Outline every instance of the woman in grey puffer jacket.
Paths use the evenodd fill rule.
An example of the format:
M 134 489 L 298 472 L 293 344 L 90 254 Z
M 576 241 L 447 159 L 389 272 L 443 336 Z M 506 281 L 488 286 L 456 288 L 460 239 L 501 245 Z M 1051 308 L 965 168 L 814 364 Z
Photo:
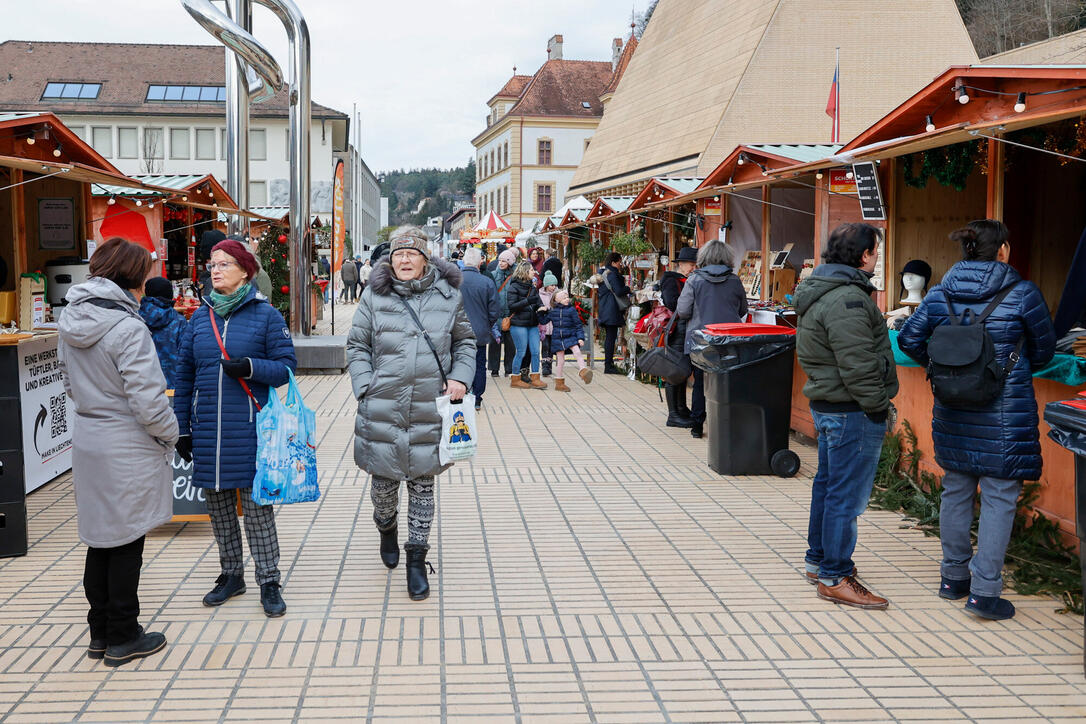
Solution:
M 66 296 L 68 303 L 59 322 L 59 361 L 66 392 L 74 403 L 73 476 L 80 539 L 88 546 L 83 583 L 90 608 L 87 618 L 90 628 L 89 659 L 104 659 L 107 666 L 118 666 L 161 650 L 167 643 L 163 634 L 146 632 L 139 626 L 138 587 L 146 532 L 172 519 L 171 471 L 168 461 L 178 437 L 178 428 L 150 332 L 140 316 L 138 298 L 153 264 L 149 253 L 140 246 L 116 237 L 99 246 L 90 263 L 88 281 L 71 287 Z
M 390 239 L 390 260 L 376 265 L 355 313 L 347 343 L 348 364 L 355 396 L 359 401 L 356 421 L 355 464 L 372 475 L 371 495 L 374 505 L 374 519 L 381 536 L 381 557 L 388 569 L 398 565 L 397 514 L 400 481 L 407 480 L 409 495 L 408 515 L 409 533 L 406 545 L 408 593 L 413 600 L 423 600 L 430 594 L 424 566 L 434 509 L 434 477 L 450 466 L 439 463 L 441 420 L 434 400 L 443 394 L 460 401 L 474 377 L 476 339 L 458 288 L 463 275 L 457 266 L 438 258 L 428 259 L 428 239 L 418 227 L 400 227 Z M 424 334 L 408 310 L 408 304 L 426 330 L 449 380 L 443 391 L 442 373 Z

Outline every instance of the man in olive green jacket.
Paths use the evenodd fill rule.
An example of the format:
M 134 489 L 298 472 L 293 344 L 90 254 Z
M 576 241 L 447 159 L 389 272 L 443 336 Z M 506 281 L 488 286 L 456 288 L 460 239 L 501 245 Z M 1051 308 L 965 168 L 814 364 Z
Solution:
M 797 357 L 808 378 L 803 393 L 808 397 L 818 438 L 819 464 L 813 483 L 808 538 L 809 548 L 805 557 L 807 581 L 817 585 L 818 597 L 838 603 L 868 609 L 886 609 L 889 601 L 870 592 L 856 580 L 856 569 L 852 559 L 857 540 L 857 517 L 867 508 L 892 400 L 898 390 L 896 368 L 885 322 L 871 295 L 875 289 L 870 280 L 878 258 L 879 231 L 868 224 L 844 224 L 832 232 L 823 255 L 823 262 L 796 291 L 795 304 L 799 319 L 797 334 Z

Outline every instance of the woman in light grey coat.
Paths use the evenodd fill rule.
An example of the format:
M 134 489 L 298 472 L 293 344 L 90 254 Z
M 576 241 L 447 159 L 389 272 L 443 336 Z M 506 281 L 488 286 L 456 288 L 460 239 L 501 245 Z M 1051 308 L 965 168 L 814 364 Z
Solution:
M 445 393 L 455 400 L 462 399 L 474 375 L 477 342 L 458 289 L 463 275 L 457 266 L 438 258 L 428 259 L 427 237 L 416 227 L 401 227 L 391 237 L 390 259 L 377 264 L 356 310 L 346 346 L 354 394 L 359 401 L 356 423 L 355 462 L 372 475 L 371 495 L 374 505 L 374 520 L 381 535 L 381 558 L 389 569 L 398 565 L 397 512 L 400 482 L 407 480 L 409 536 L 404 548 L 407 558 L 408 593 L 413 600 L 423 600 L 430 594 L 425 569 L 428 536 L 434 513 L 434 477 L 450 466 L 439 463 L 441 420 L 434 400 Z M 449 382 L 444 385 L 435 352 Z M 427 341 L 427 334 L 434 347 L 433 353 Z
M 70 288 L 59 324 L 59 360 L 67 393 L 74 403 L 73 476 L 80 539 L 88 546 L 83 584 L 89 604 L 90 643 L 87 655 L 114 667 L 153 653 L 166 645 L 162 633 L 145 633 L 138 624 L 138 587 L 145 533 L 171 519 L 172 509 L 170 458 L 179 432 L 149 329 L 139 315 L 139 298 L 152 265 L 150 254 L 140 246 L 115 237 L 99 247 L 91 260 L 88 281 Z

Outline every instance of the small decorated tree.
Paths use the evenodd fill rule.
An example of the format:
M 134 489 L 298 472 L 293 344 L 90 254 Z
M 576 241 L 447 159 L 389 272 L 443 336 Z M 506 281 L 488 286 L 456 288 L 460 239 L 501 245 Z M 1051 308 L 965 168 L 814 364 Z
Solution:
M 286 229 L 273 225 L 268 228 L 260 239 L 257 252 L 260 263 L 269 276 L 272 288 L 271 304 L 278 309 L 289 322 L 290 306 L 289 242 Z

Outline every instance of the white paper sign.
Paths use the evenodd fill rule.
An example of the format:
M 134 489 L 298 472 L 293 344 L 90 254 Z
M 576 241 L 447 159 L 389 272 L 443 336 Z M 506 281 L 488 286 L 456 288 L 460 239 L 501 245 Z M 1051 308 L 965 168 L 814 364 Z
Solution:
M 25 488 L 28 494 L 71 468 L 73 415 L 71 403 L 64 390 L 57 349 L 58 337 L 52 334 L 21 343 L 18 347 Z

